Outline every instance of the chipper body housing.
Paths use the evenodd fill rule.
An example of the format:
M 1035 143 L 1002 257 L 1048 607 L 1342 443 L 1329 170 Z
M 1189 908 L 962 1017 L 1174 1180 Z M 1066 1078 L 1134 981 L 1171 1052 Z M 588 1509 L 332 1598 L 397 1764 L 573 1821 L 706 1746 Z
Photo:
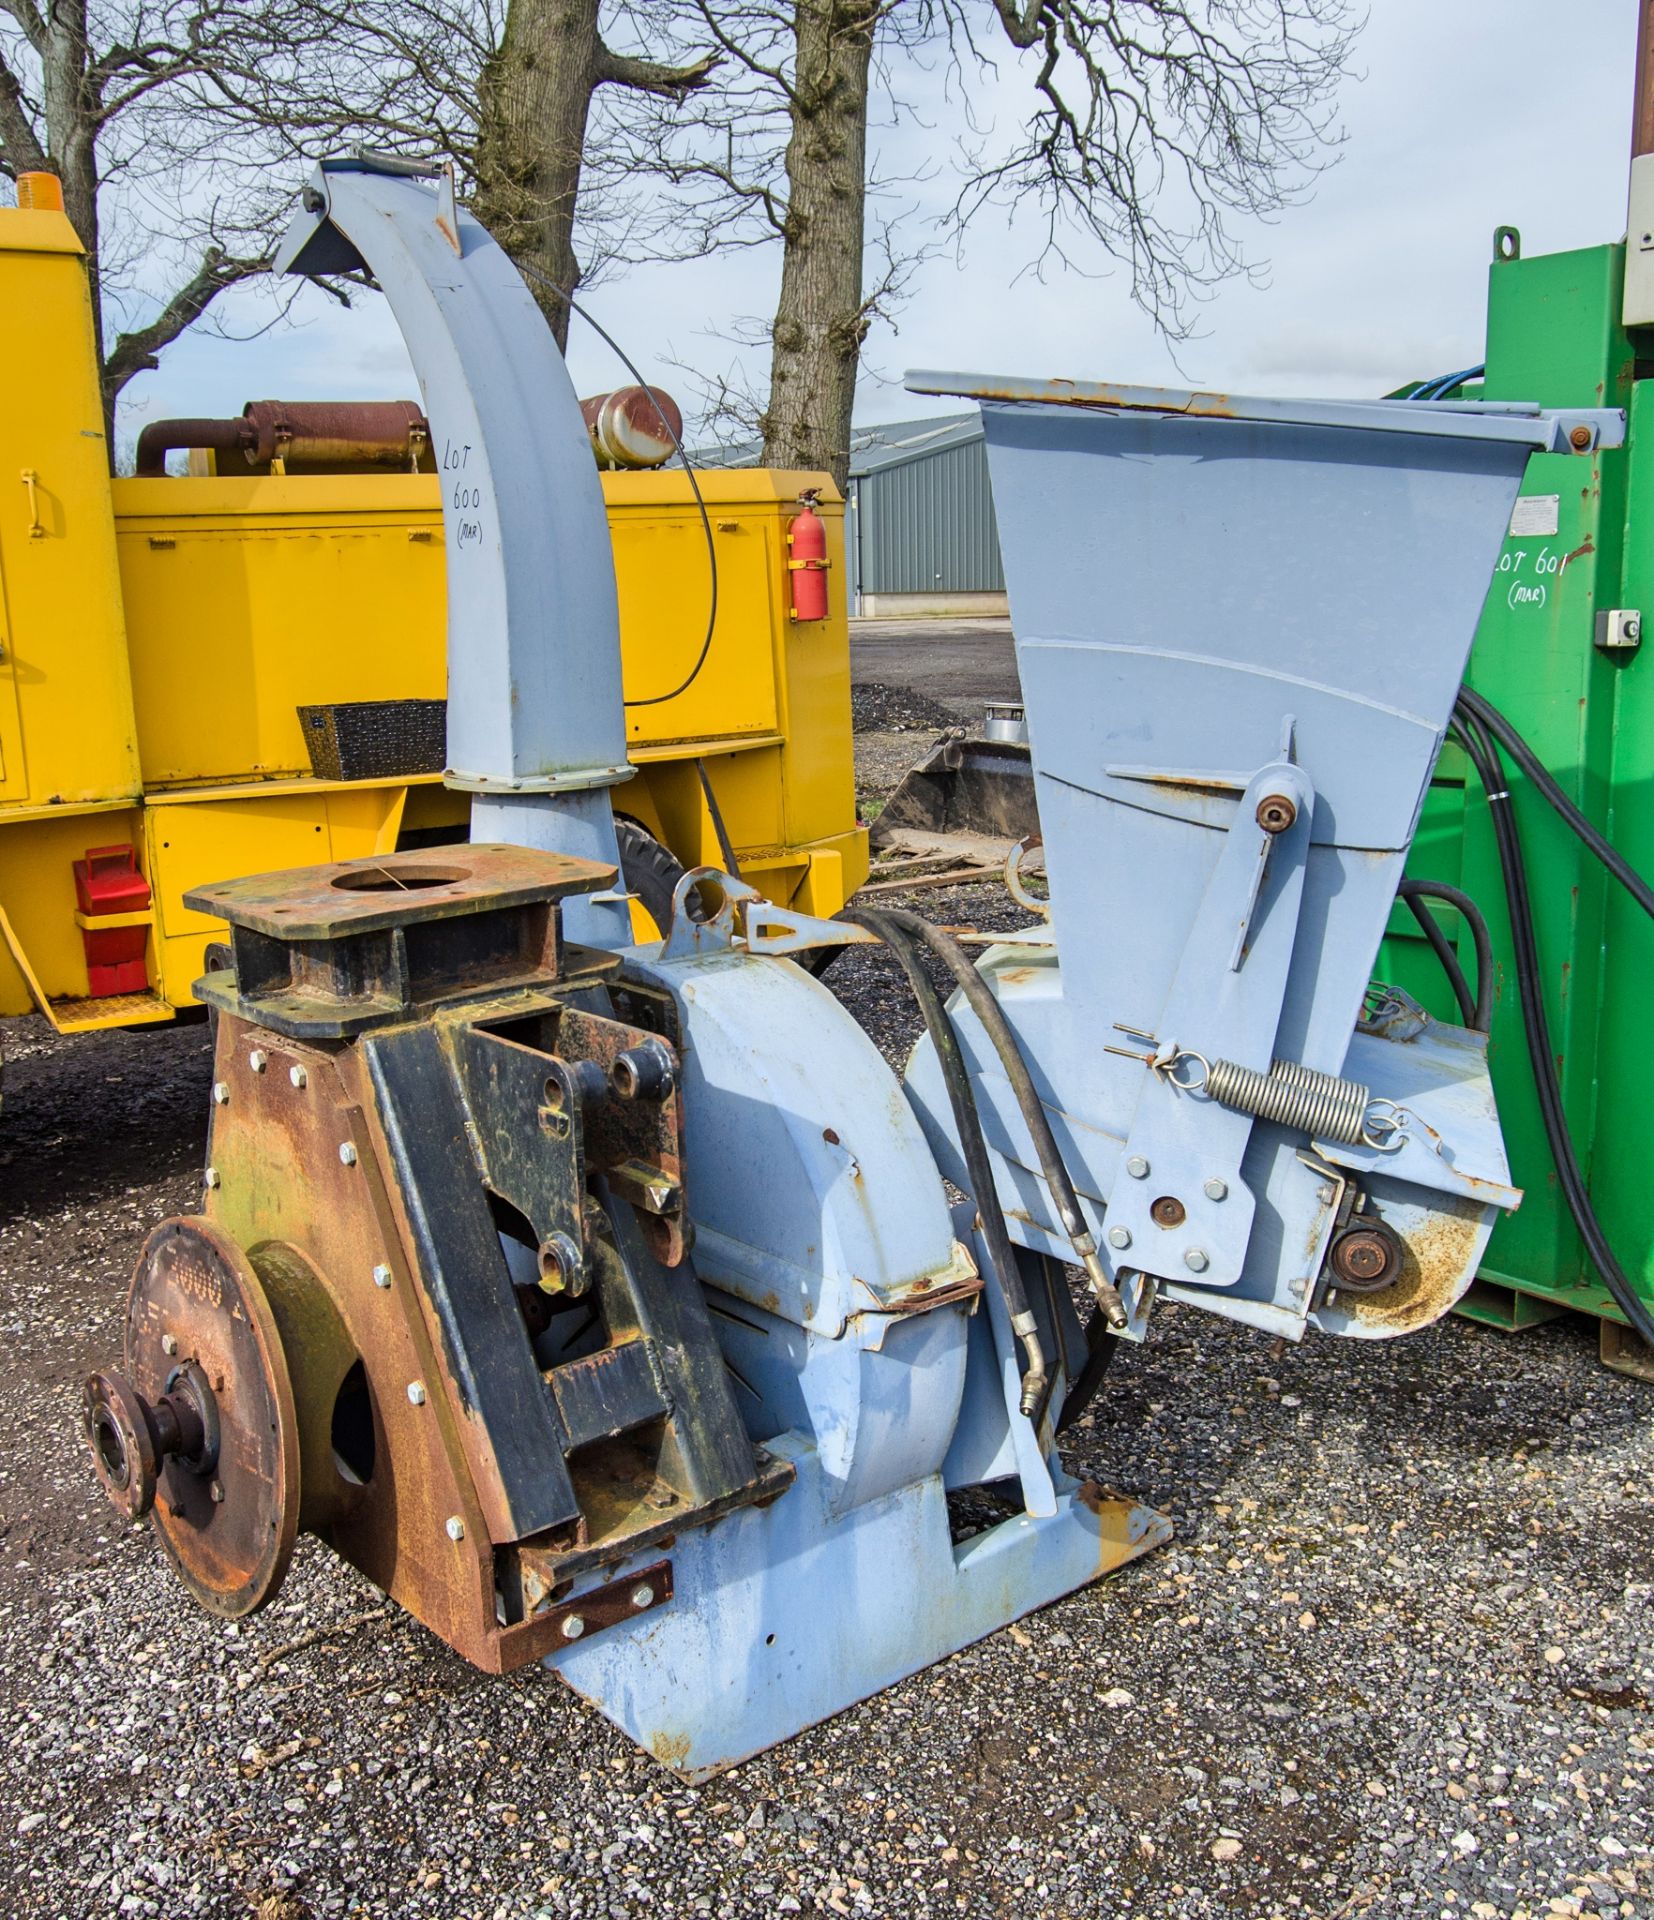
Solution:
M 1513 1204 L 1480 1042 L 1367 983 L 1496 549 L 1530 451 L 1617 436 L 1616 416 L 1285 404 L 932 377 L 984 401 L 1056 906 L 1048 935 L 991 952 L 902 1084 L 850 1016 L 794 956 L 875 933 L 805 915 L 726 875 L 686 875 L 663 941 L 633 945 L 615 880 L 612 792 L 625 773 L 613 580 L 599 494 L 565 372 L 526 288 L 442 183 L 355 160 L 317 172 L 280 259 L 293 272 L 372 271 L 407 335 L 443 461 L 465 448 L 466 503 L 448 513 L 453 780 L 473 795 L 473 844 L 229 881 L 191 896 L 232 928 L 231 966 L 200 988 L 220 1012 L 212 1136 L 202 1211 L 152 1235 L 134 1278 L 124 1366 L 88 1383 L 88 1429 L 99 1474 L 128 1511 L 147 1511 L 188 1588 L 219 1613 L 245 1613 L 274 1592 L 297 1530 L 315 1531 L 468 1657 L 493 1669 L 537 1657 L 683 1777 L 710 1774 L 1129 1562 L 1168 1536 L 1164 1517 L 1065 1471 L 1056 1432 L 1116 1339 L 1141 1337 L 1164 1296 L 1283 1334 L 1397 1335 L 1428 1323 L 1467 1285 L 1494 1215 Z M 1097 1304 L 1085 1325 L 1063 1264 L 1083 1264 Z M 949 1500 L 990 1487 L 967 1526 Z

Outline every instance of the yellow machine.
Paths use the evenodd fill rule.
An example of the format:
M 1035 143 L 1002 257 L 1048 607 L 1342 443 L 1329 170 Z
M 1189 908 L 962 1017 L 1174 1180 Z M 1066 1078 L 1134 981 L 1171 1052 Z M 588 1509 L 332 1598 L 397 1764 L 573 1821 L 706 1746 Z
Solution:
M 48 208 L 0 209 L 0 352 L 10 372 L 0 430 L 0 1014 L 39 1008 L 60 1031 L 167 1021 L 189 1003 L 223 923 L 183 905 L 186 891 L 211 881 L 464 837 L 469 797 L 443 787 L 441 773 L 335 781 L 314 775 L 298 708 L 444 697 L 445 586 L 438 477 L 416 472 L 110 480 L 81 247 L 63 213 Z M 774 901 L 817 916 L 834 914 L 867 873 L 866 833 L 855 820 L 842 571 L 842 505 L 822 475 L 739 469 L 699 475 L 717 561 L 718 617 L 702 669 L 673 698 L 628 707 L 629 754 L 637 774 L 616 793 L 616 814 L 635 823 L 622 854 L 642 856 L 656 887 L 677 865 L 726 864 L 719 826 L 746 880 Z M 617 576 L 627 700 L 649 702 L 683 683 L 706 637 L 709 579 L 705 532 L 686 474 L 675 471 L 603 475 Z M 817 622 L 794 619 L 788 535 L 803 491 L 816 489 L 829 544 L 829 612 Z M 141 904 L 114 911 L 76 887 L 75 866 L 95 850 L 132 848 Z M 91 963 L 120 934 L 142 958 L 120 974 Z

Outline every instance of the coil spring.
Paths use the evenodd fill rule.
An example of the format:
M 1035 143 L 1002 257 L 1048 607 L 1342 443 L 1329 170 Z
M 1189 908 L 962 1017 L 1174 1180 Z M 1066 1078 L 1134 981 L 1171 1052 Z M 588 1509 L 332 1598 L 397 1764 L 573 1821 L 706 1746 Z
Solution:
M 1359 1083 L 1310 1068 L 1298 1062 L 1275 1059 L 1267 1075 L 1229 1060 L 1210 1061 L 1204 1085 L 1208 1095 L 1227 1107 L 1317 1137 L 1329 1138 L 1352 1145 L 1364 1142 L 1371 1091 Z

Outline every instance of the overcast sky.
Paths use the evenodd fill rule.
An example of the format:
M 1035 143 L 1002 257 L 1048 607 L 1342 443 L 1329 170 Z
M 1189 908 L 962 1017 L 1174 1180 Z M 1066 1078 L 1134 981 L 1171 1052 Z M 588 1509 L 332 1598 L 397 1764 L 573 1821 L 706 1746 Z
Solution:
M 1030 238 L 995 221 L 974 231 L 960 262 L 950 255 L 924 266 L 894 334 L 882 328 L 869 345 L 876 378 L 866 381 L 857 416 L 868 423 L 949 409 L 902 393 L 898 375 L 909 367 L 1213 386 L 1254 393 L 1367 395 L 1480 358 L 1487 268 L 1495 225 L 1516 224 L 1528 254 L 1595 244 L 1624 234 L 1635 0 L 1370 0 L 1372 16 L 1341 102 L 1349 142 L 1306 204 L 1244 234 L 1251 254 L 1271 262 L 1265 287 L 1231 283 L 1202 312 L 1200 337 L 1171 355 L 1131 304 L 1125 276 L 1021 278 Z M 160 370 L 132 381 L 123 399 L 122 438 L 148 417 L 232 413 L 254 397 L 415 397 L 418 392 L 389 311 L 370 295 L 348 313 L 307 292 L 293 325 L 244 343 L 195 332 L 167 350 Z M 737 353 L 718 333 L 735 317 L 769 312 L 779 266 L 775 254 L 639 269 L 589 295 L 589 304 L 647 375 L 690 396 L 673 362 L 723 369 Z M 626 379 L 605 346 L 577 322 L 569 357 L 579 392 L 595 392 Z M 980 116 L 1005 111 L 1027 93 L 1010 76 L 972 102 Z M 269 311 L 252 291 L 224 309 L 230 324 L 251 328 Z M 896 141 L 940 146 L 936 137 L 909 131 Z M 900 171 L 908 152 L 898 145 L 889 166 Z

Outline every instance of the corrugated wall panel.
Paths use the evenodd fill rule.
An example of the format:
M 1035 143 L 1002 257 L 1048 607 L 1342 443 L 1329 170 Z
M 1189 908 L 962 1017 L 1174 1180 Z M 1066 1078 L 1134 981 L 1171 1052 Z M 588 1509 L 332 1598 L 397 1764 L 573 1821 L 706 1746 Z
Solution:
M 983 440 L 977 439 L 912 460 L 872 471 L 859 478 L 860 590 L 866 593 L 1001 592 L 1005 589 Z

